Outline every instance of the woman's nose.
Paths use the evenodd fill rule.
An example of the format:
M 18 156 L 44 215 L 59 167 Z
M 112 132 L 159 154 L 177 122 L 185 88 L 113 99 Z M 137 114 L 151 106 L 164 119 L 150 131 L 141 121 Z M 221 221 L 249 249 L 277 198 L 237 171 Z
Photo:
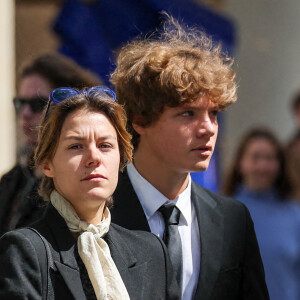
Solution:
M 101 163 L 101 154 L 99 148 L 95 146 L 92 146 L 88 148 L 88 155 L 86 165 L 89 167 L 95 166 L 99 166 Z

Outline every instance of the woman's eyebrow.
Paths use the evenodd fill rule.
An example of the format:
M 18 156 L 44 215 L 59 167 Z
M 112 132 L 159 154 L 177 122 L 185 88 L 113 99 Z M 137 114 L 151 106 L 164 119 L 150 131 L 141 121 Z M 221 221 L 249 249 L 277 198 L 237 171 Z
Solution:
M 66 136 L 62 139 L 67 140 L 72 140 L 70 139 L 74 140 L 78 140 L 80 141 L 85 139 L 83 136 L 79 135 L 68 135 Z
M 63 138 L 63 140 L 76 140 L 81 141 L 86 139 L 87 138 L 81 135 L 68 135 Z M 99 139 L 106 140 L 107 140 L 111 139 L 116 140 L 116 137 L 112 135 L 103 135 L 105 136 L 100 136 Z

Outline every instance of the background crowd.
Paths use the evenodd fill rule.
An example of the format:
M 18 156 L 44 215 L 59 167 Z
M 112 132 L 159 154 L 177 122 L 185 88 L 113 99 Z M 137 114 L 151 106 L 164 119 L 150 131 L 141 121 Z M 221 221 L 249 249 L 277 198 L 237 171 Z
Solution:
M 290 117 L 294 119 L 296 126 L 290 137 L 282 141 L 275 129 L 263 126 L 255 126 L 249 127 L 235 144 L 234 154 L 231 159 L 231 163 L 221 166 L 221 162 L 216 155 L 212 163 L 218 164 L 218 168 L 203 175 L 195 175 L 194 179 L 203 184 L 206 177 L 211 178 L 211 172 L 217 172 L 217 183 L 206 187 L 218 190 L 223 194 L 235 198 L 247 206 L 252 217 L 265 270 L 266 280 L 271 300 L 295 300 L 300 299 L 300 143 L 300 92 L 295 90 L 294 96 L 287 101 L 286 110 L 290 109 Z M 96 86 L 104 84 L 109 85 L 105 74 L 95 74 L 91 53 L 78 52 L 72 52 L 72 42 L 67 46 L 67 40 L 62 45 L 60 50 L 63 54 L 56 52 L 48 53 L 33 57 L 24 65 L 19 67 L 20 77 L 13 103 L 15 110 L 17 129 L 16 137 L 17 141 L 16 164 L 11 170 L 2 175 L 0 185 L 0 234 L 16 228 L 25 226 L 40 218 L 45 208 L 44 202 L 37 193 L 37 188 L 40 182 L 41 170 L 32 166 L 32 155 L 37 142 L 37 130 L 41 122 L 42 112 L 45 107 L 51 90 L 61 86 L 79 88 Z M 233 39 L 223 40 L 227 52 L 232 51 Z M 56 30 L 67 34 L 60 20 L 56 25 Z M 217 155 L 225 156 L 227 151 L 220 146 L 217 150 Z M 62 8 L 69 13 L 73 3 L 66 1 L 66 6 Z M 221 24 L 227 24 L 227 31 L 232 34 L 230 24 L 220 19 Z M 108 55 L 105 69 L 112 71 Z M 221 117 L 221 121 L 226 123 L 226 111 Z M 214 14 L 214 22 L 218 22 L 218 14 Z M 222 42 L 222 36 L 218 36 L 217 41 Z M 134 36 L 127 35 L 128 40 Z M 300 91 L 300 72 L 299 74 L 299 89 Z M 83 46 L 80 51 L 86 50 Z M 115 46 L 120 47 L 115 41 Z M 100 51 L 97 47 L 94 51 Z

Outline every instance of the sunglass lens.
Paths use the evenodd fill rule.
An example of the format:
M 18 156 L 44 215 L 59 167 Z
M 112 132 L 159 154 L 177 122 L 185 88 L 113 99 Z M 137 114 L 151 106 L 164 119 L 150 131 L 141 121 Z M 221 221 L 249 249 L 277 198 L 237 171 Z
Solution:
M 29 103 L 30 107 L 33 112 L 42 112 L 47 103 L 47 99 L 41 98 L 35 98 L 37 99 L 32 99 Z
M 59 88 L 53 91 L 52 92 L 50 96 L 52 101 L 57 104 L 61 102 L 67 98 L 73 97 L 79 93 L 77 90 L 70 88 Z
M 20 112 L 24 106 L 25 105 L 29 105 L 31 110 L 34 112 L 41 112 L 44 108 L 46 105 L 48 100 L 46 98 L 36 97 L 38 98 L 25 99 L 16 97 L 16 98 L 13 99 L 14 106 L 16 111 L 16 113 L 20 113 Z
M 16 112 L 19 113 L 23 105 L 22 101 L 20 101 L 22 100 L 18 98 L 14 98 L 13 101 Z
M 93 87 L 88 90 L 88 92 L 91 96 L 92 95 L 96 94 L 100 92 L 100 93 L 104 93 L 108 96 L 114 100 L 116 100 L 116 96 L 114 92 L 110 89 L 105 87 L 97 86 L 98 87 Z

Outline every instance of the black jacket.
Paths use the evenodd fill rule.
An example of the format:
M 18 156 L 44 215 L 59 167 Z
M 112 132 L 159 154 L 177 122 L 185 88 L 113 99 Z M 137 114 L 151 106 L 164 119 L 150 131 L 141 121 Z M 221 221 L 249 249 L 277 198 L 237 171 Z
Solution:
M 269 299 L 267 288 L 265 282 L 264 270 L 257 242 L 252 220 L 248 210 L 243 204 L 236 200 L 216 194 L 192 182 L 192 192 L 191 199 L 195 209 L 199 226 L 201 250 L 200 267 L 200 275 L 194 299 L 209 300 L 262 300 Z M 125 169 L 125 171 L 119 175 L 119 180 L 117 188 L 113 196 L 114 202 L 111 210 L 112 222 L 129 229 L 150 231 L 148 223 L 142 207 Z
M 178 289 L 174 279 L 166 249 L 162 241 L 152 234 L 144 232 L 132 232 L 111 223 L 110 229 L 105 238 L 111 252 L 112 257 L 120 273 L 129 294 L 131 300 L 145 300 L 162 299 L 179 300 Z M 36 252 L 36 248 L 24 233 L 25 229 L 17 229 L 3 235 L 0 240 L 0 299 L 42 299 L 42 294 L 44 289 L 42 272 L 39 268 L 39 253 Z M 42 236 L 49 242 L 55 265 L 57 269 L 51 281 L 55 295 L 55 299 L 86 299 L 80 276 L 79 267 L 75 255 L 76 240 L 69 230 L 65 222 L 54 207 L 50 204 L 43 219 L 31 227 L 37 229 Z
M 4 233 L 11 229 L 27 226 L 41 218 L 46 206 L 42 198 L 39 196 L 37 191 L 40 180 L 33 175 L 31 170 L 26 166 L 17 165 L 2 177 L 0 183 L 0 236 Z

